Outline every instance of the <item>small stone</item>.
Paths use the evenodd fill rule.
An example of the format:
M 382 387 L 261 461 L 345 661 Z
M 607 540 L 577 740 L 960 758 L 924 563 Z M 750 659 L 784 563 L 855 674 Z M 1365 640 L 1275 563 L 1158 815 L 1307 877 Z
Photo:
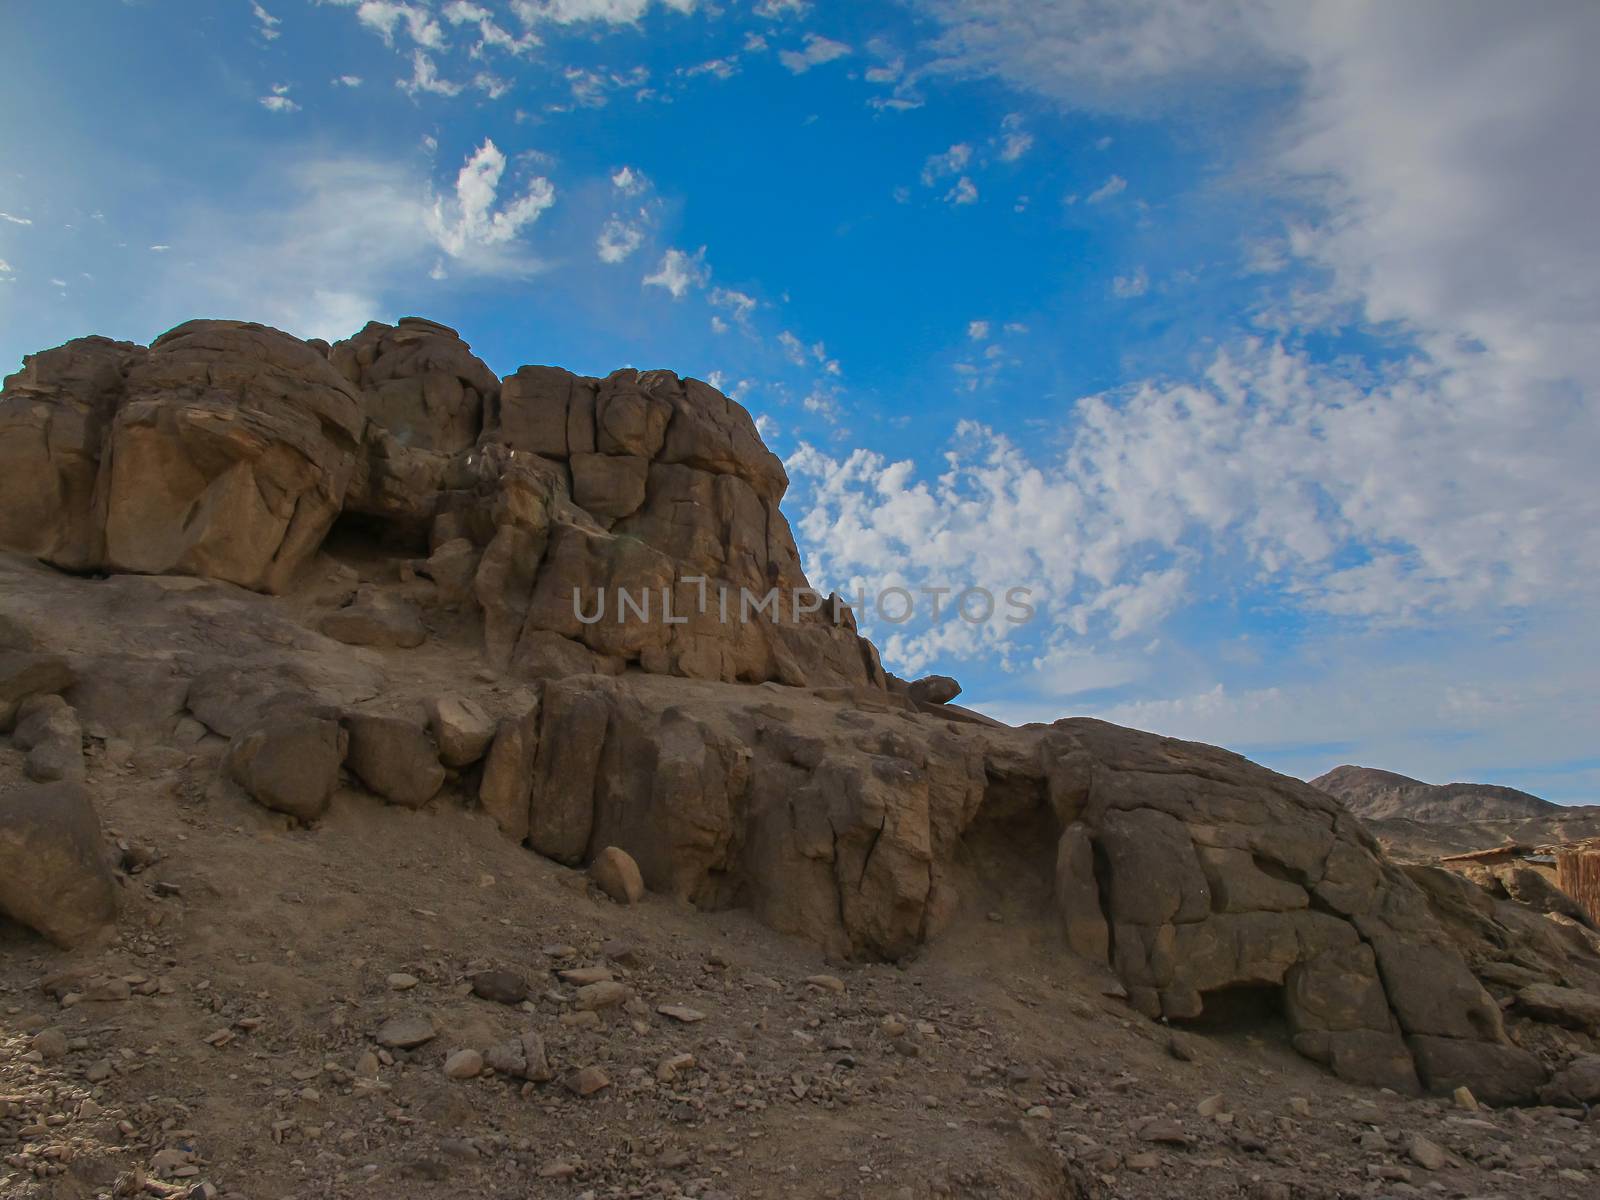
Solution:
M 665 1058 L 656 1067 L 656 1077 L 659 1082 L 666 1083 L 671 1083 L 682 1073 L 692 1069 L 697 1065 L 694 1055 L 687 1053 L 680 1053 Z
M 376 1079 L 380 1070 L 380 1063 L 377 1055 L 369 1051 L 364 1051 L 357 1061 L 353 1072 L 359 1077 L 366 1079 Z
M 611 1081 L 604 1071 L 597 1066 L 587 1066 L 572 1073 L 566 1080 L 566 1087 L 578 1096 L 586 1098 L 611 1085 Z
M 1024 1116 L 1031 1119 L 1036 1119 L 1047 1120 L 1052 1118 L 1053 1113 L 1050 1107 L 1043 1105 L 1036 1105 L 1027 1109 Z
M 41 1031 L 32 1038 L 30 1043 L 32 1050 L 39 1054 L 43 1060 L 50 1061 L 64 1057 L 68 1051 L 68 1039 L 60 1029 L 52 1027 Z
M 1152 1143 L 1182 1147 L 1190 1146 L 1191 1140 L 1177 1121 L 1169 1119 L 1156 1119 L 1145 1124 L 1139 1131 L 1140 1140 Z
M 1144 1172 L 1156 1169 L 1160 1164 L 1160 1155 L 1154 1152 L 1143 1152 L 1127 1156 L 1126 1165 L 1129 1170 Z
M 597 982 L 615 979 L 615 973 L 610 969 L 605 967 L 568 968 L 559 972 L 559 977 L 566 982 L 575 986 L 582 986 Z
M 519 972 L 503 969 L 496 969 L 479 972 L 471 976 L 471 984 L 473 993 L 483 999 L 506 1005 L 516 1005 L 527 999 L 529 994 L 528 980 Z
M 386 982 L 390 990 L 403 991 L 413 989 L 418 985 L 418 979 L 410 974 L 397 972 L 389 975 Z
M 705 1019 L 706 1014 L 696 1009 L 686 1006 L 669 1004 L 658 1006 L 656 1011 L 660 1014 L 678 1022 L 688 1024 L 696 1023 Z
M 637 862 L 628 853 L 614 846 L 608 846 L 601 850 L 589 868 L 589 877 L 604 893 L 619 904 L 633 905 L 639 902 L 644 896 L 645 888 Z
M 599 1029 L 603 1024 L 598 1012 L 591 1010 L 578 1011 L 562 1013 L 558 1019 L 564 1027 L 586 1029 Z
M 91 1065 L 85 1073 L 86 1080 L 91 1083 L 100 1083 L 110 1078 L 113 1073 L 113 1068 L 110 1060 L 100 1060 Z
M 378 1030 L 376 1039 L 381 1046 L 393 1049 L 411 1049 L 427 1043 L 437 1036 L 437 1032 L 431 1020 L 425 1016 L 393 1017 Z
M 630 992 L 624 984 L 613 980 L 602 980 L 579 988 L 576 994 L 575 1007 L 580 1011 L 596 1011 L 621 1005 L 628 999 Z
M 1196 1108 L 1197 1114 L 1202 1117 L 1213 1118 L 1226 1112 L 1226 1102 L 1222 1094 L 1215 1094 L 1200 1101 Z
M 845 983 L 837 977 L 825 974 L 817 974 L 806 978 L 805 983 L 814 989 L 843 993 L 846 989 Z
M 1311 1104 L 1307 1098 L 1297 1096 L 1291 1098 L 1288 1103 L 1288 1108 L 1293 1115 L 1302 1118 L 1309 1118 L 1312 1114 Z
M 561 1160 L 557 1160 L 539 1168 L 539 1175 L 544 1178 L 564 1180 L 573 1178 L 579 1170 L 574 1164 Z
M 1195 1040 L 1189 1036 L 1173 1030 L 1169 1035 L 1167 1045 L 1168 1052 L 1173 1058 L 1183 1062 L 1198 1062 L 1201 1058 L 1201 1051 Z
M 1431 1172 L 1440 1170 L 1449 1165 L 1448 1156 L 1438 1144 L 1419 1134 L 1412 1136 L 1408 1149 L 1408 1156 L 1418 1165 Z
M 1460 1086 L 1453 1091 L 1453 1102 L 1458 1109 L 1475 1112 L 1480 1110 L 1480 1105 L 1468 1087 Z
M 483 1072 L 484 1064 L 483 1056 L 477 1050 L 463 1049 L 452 1053 L 446 1060 L 443 1071 L 447 1077 L 456 1080 L 464 1080 L 474 1078 Z

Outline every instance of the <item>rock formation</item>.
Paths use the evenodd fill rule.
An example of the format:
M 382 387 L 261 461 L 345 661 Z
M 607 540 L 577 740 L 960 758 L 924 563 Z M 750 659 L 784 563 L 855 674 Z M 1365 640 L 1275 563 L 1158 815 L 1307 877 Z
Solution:
M 1547 1080 L 1540 1060 L 1509 1037 L 1500 1007 L 1468 964 L 1493 922 L 1456 896 L 1391 864 L 1358 820 L 1328 795 L 1220 750 L 1078 719 L 1011 729 L 948 703 L 961 691 L 954 679 L 890 680 L 843 606 L 810 590 L 780 504 L 787 478 L 743 409 L 705 384 L 656 370 L 585 378 L 551 367 L 525 367 L 499 381 L 450 329 L 411 317 L 327 347 L 242 322 L 190 322 L 143 348 L 89 338 L 31 357 L 0 395 L 0 545 L 82 579 L 12 556 L 2 560 L 0 720 L 43 771 L 73 779 L 73 740 L 88 737 L 212 756 L 214 800 L 237 793 L 295 823 L 317 823 L 342 793 L 397 805 L 475 807 L 510 839 L 632 901 L 642 888 L 710 910 L 738 906 L 843 958 L 902 960 L 942 933 L 984 887 L 1023 892 L 1061 920 L 1060 947 L 1119 984 L 1146 1017 L 1199 1025 L 1266 1008 L 1284 1015 L 1296 1049 L 1347 1079 L 1403 1091 L 1469 1089 L 1492 1102 L 1531 1101 Z M 65 924 L 8 891 L 0 900 L 11 916 L 65 942 L 110 918 L 113 897 L 95 871 L 87 792 L 68 782 L 47 793 L 18 783 L 0 809 L 0 848 L 20 856 L 45 837 L 76 898 Z M 997 877 L 979 874 L 980 847 L 1003 863 Z
M 1345 764 L 1311 781 L 1311 785 L 1339 799 L 1349 811 L 1364 819 L 1406 819 L 1425 822 L 1449 822 L 1537 818 L 1560 812 L 1559 805 L 1517 789 L 1492 785 L 1461 783 L 1434 785 L 1391 772 Z

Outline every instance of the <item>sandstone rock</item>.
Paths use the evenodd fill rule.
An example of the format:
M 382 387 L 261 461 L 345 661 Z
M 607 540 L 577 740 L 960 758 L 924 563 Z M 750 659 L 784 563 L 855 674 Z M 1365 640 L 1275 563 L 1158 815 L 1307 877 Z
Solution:
M 566 1085 L 570 1091 L 582 1098 L 587 1098 L 610 1086 L 611 1081 L 608 1075 L 598 1066 L 586 1066 L 572 1073 L 566 1080 Z
M 961 694 L 961 685 L 952 677 L 940 675 L 930 675 L 911 682 L 907 685 L 907 693 L 914 702 L 940 705 L 947 704 Z
M 376 1040 L 380 1046 L 392 1049 L 413 1049 L 437 1038 L 437 1031 L 432 1021 L 425 1016 L 404 1016 L 390 1019 L 381 1026 L 376 1035 Z
M 608 846 L 601 850 L 589 868 L 589 876 L 599 888 L 619 904 L 636 904 L 644 897 L 645 887 L 638 866 L 630 855 L 614 846 Z
M 106 857 L 99 823 L 87 791 L 80 783 L 61 783 L 15 786 L 0 794 L 0 911 L 59 945 L 68 948 L 90 941 L 115 921 L 117 904 L 116 889 Z
M 1411 1160 L 1430 1172 L 1444 1169 L 1449 1163 L 1449 1157 L 1439 1145 L 1420 1134 L 1413 1134 L 1408 1145 L 1407 1152 Z
M 1441 1037 L 1413 1036 L 1406 1039 L 1422 1081 L 1433 1092 L 1447 1094 L 1462 1086 L 1468 1087 L 1479 1100 L 1497 1107 L 1531 1103 L 1547 1080 L 1547 1073 L 1534 1055 L 1515 1046 Z
M 1516 992 L 1516 1006 L 1539 1019 L 1600 1034 L 1600 994 L 1577 989 L 1546 984 L 1533 984 Z
M 1064 830 L 1059 841 L 1055 869 L 1055 898 L 1069 948 L 1075 953 L 1094 962 L 1107 963 L 1109 955 L 1109 930 L 1101 908 L 1095 871 L 1093 843 L 1087 827 L 1080 823 L 1075 823 Z
M 309 715 L 285 715 L 267 718 L 239 734 L 231 741 L 225 762 L 229 775 L 261 805 L 305 821 L 315 820 L 325 812 L 339 781 L 339 773 L 349 738 L 336 720 Z
M 534 767 L 539 748 L 540 711 L 536 705 L 522 716 L 504 718 L 497 727 L 485 761 L 478 794 L 480 806 L 513 841 L 520 842 L 527 837 L 530 827 L 530 799 L 534 783 Z
M 468 449 L 478 438 L 486 405 L 493 405 L 501 390 L 500 382 L 453 329 L 421 318 L 403 317 L 395 328 L 372 321 L 352 338 L 333 344 L 328 356 L 331 367 L 361 391 L 363 407 L 371 421 L 407 445 L 426 450 L 453 451 Z
M 338 641 L 351 645 L 399 648 L 413 648 L 426 641 L 427 631 L 415 606 L 408 601 L 397 599 L 377 590 L 363 588 L 358 594 L 355 602 L 324 617 L 320 626 L 322 632 Z
M 502 969 L 494 969 L 475 973 L 470 979 L 473 993 L 481 998 L 500 1004 L 511 1005 L 519 1004 L 529 996 L 528 980 L 518 972 Z
M 19 705 L 13 739 L 18 748 L 28 751 L 24 770 L 30 779 L 44 783 L 66 780 L 80 782 L 84 779 L 83 732 L 74 709 L 59 695 L 34 695 Z
M 434 550 L 418 570 L 437 585 L 441 601 L 449 605 L 459 604 L 472 596 L 481 554 L 468 538 L 459 537 L 445 541 Z
M 584 985 L 578 989 L 574 1001 L 575 1007 L 580 1011 L 595 1011 L 615 1007 L 625 1002 L 630 994 L 629 989 L 623 984 L 614 980 L 604 980 Z
M 445 696 L 431 701 L 428 707 L 429 724 L 439 748 L 439 756 L 445 766 L 458 769 L 470 765 L 482 758 L 496 732 L 496 723 L 477 702 L 467 697 Z
M 163 335 L 132 366 L 109 432 L 110 452 L 97 488 L 105 496 L 105 565 L 114 570 L 202 575 L 266 591 L 282 591 L 318 547 L 342 505 L 365 421 L 357 393 L 312 348 L 285 334 L 259 325 L 227 321 L 192 321 Z
M 1600 1104 L 1600 1054 L 1585 1054 L 1576 1058 L 1554 1076 L 1540 1091 L 1539 1100 L 1541 1104 L 1572 1106 Z
M 484 1059 L 480 1052 L 470 1049 L 462 1049 L 454 1052 L 448 1056 L 444 1064 L 443 1070 L 446 1077 L 455 1080 L 464 1080 L 477 1077 L 484 1070 Z
M 548 1060 L 543 1039 L 536 1031 L 525 1031 L 520 1037 L 494 1046 L 485 1055 L 486 1066 L 500 1073 L 537 1083 L 548 1082 L 553 1076 Z
M 29 697 L 59 693 L 74 684 L 74 674 L 64 659 L 54 654 L 0 649 L 0 732 L 12 730 L 20 704 Z
M 693 1024 L 702 1021 L 706 1018 L 706 1014 L 696 1009 L 681 1005 L 662 1005 L 657 1008 L 656 1012 L 681 1024 Z
M 345 715 L 342 722 L 349 735 L 347 764 L 368 788 L 390 802 L 410 808 L 421 808 L 437 794 L 446 776 L 436 746 L 424 727 L 405 718 L 352 713 Z
M 53 1027 L 42 1030 L 30 1040 L 30 1048 L 41 1056 L 46 1061 L 52 1061 L 62 1058 L 67 1054 L 69 1047 L 68 1039 L 62 1030 Z

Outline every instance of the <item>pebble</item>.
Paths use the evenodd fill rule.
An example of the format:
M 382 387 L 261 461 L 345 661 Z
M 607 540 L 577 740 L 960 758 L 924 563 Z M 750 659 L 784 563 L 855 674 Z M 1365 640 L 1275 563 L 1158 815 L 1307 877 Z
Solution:
M 624 1003 L 629 997 L 629 989 L 621 983 L 614 980 L 602 980 L 579 987 L 576 994 L 575 1005 L 578 1010 L 597 1010 L 615 1007 Z
M 49 1061 L 61 1058 L 68 1052 L 68 1039 L 60 1029 L 52 1027 L 41 1031 L 32 1038 L 30 1044 L 33 1051 L 39 1054 L 43 1060 Z
M 1460 1086 L 1453 1091 L 1453 1102 L 1458 1109 L 1475 1112 L 1480 1110 L 1480 1105 L 1471 1091 L 1465 1086 Z
M 599 1066 L 587 1066 L 576 1071 L 567 1078 L 566 1085 L 569 1090 L 581 1097 L 588 1097 L 612 1085 L 609 1077 Z
M 804 980 L 806 984 L 816 989 L 842 993 L 847 989 L 844 981 L 835 976 L 824 974 L 811 975 Z
M 529 983 L 523 975 L 515 971 L 503 969 L 481 971 L 471 976 L 472 992 L 480 998 L 505 1005 L 516 1005 L 527 999 L 529 994 Z
M 395 1017 L 381 1026 L 375 1038 L 381 1046 L 396 1049 L 412 1049 L 433 1040 L 437 1035 L 433 1022 L 425 1016 Z
M 388 975 L 386 983 L 391 990 L 402 991 L 413 989 L 418 985 L 418 979 L 411 974 L 397 972 Z
M 1438 1144 L 1419 1134 L 1412 1136 L 1408 1149 L 1409 1157 L 1420 1166 L 1429 1171 L 1438 1171 L 1449 1165 L 1449 1159 L 1445 1152 Z
M 700 1022 L 706 1018 L 706 1014 L 696 1009 L 685 1006 L 669 1004 L 658 1006 L 657 1010 L 659 1014 L 681 1023 L 690 1024 Z
M 483 1056 L 478 1051 L 470 1049 L 461 1049 L 449 1055 L 444 1064 L 444 1073 L 449 1079 L 464 1080 L 474 1078 L 482 1073 L 484 1066 Z

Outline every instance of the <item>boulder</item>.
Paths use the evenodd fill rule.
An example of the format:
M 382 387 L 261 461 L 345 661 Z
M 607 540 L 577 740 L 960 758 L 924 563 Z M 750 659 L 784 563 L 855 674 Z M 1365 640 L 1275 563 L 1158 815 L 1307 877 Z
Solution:
M 128 370 L 125 393 L 109 430 L 109 450 L 96 491 L 104 497 L 104 566 L 114 571 L 195 574 L 265 591 L 283 592 L 316 550 L 342 508 L 365 422 L 359 395 L 313 348 L 281 331 L 238 321 L 191 321 L 161 336 Z
M 521 843 L 528 836 L 530 825 L 530 799 L 534 782 L 534 768 L 539 747 L 540 708 L 536 704 L 521 716 L 505 718 L 499 723 L 485 761 L 479 789 L 479 805 L 511 840 Z
M 0 649 L 0 732 L 9 731 L 13 726 L 21 703 L 31 696 L 55 694 L 68 689 L 74 683 L 74 674 L 65 659 L 57 655 L 33 651 Z
M 952 701 L 963 692 L 961 686 L 953 677 L 941 675 L 930 675 L 911 682 L 906 686 L 906 692 L 914 702 L 942 705 Z
M 379 590 L 364 587 L 359 591 L 354 602 L 327 615 L 321 622 L 321 632 L 338 641 L 351 645 L 396 648 L 414 648 L 426 640 L 427 633 L 416 606 L 407 600 L 389 595 Z
M 13 736 L 14 743 L 28 753 L 24 769 L 30 779 L 45 783 L 66 780 L 81 782 L 84 777 L 83 732 L 75 710 L 57 694 L 34 695 L 21 703 Z
M 630 855 L 614 846 L 608 846 L 601 850 L 589 867 L 589 877 L 605 894 L 618 903 L 629 905 L 638 903 L 644 896 L 645 886 L 637 864 Z
M 147 352 L 141 347 L 100 337 L 85 337 L 25 358 L 22 370 L 6 379 L 0 394 L 0 547 L 26 553 L 67 570 L 88 570 L 102 565 L 104 540 L 103 514 L 96 509 L 95 493 L 107 447 L 112 419 L 124 398 L 127 373 Z
M 345 714 L 342 723 L 349 737 L 346 765 L 371 791 L 392 803 L 413 809 L 423 807 L 438 793 L 445 779 L 445 771 L 440 762 L 438 747 L 423 725 L 405 718 L 358 713 Z
M 1594 1033 L 1600 1033 L 1600 994 L 1574 988 L 1540 983 L 1524 987 L 1517 992 L 1515 999 L 1518 1008 L 1541 1020 Z
M 105 852 L 100 825 L 87 790 L 76 782 L 15 786 L 0 793 L 0 912 L 65 948 L 80 945 L 99 935 L 115 922 L 117 907 L 116 887 Z
M 1549 1083 L 1540 1090 L 1539 1098 L 1540 1104 L 1573 1107 L 1600 1104 L 1600 1054 L 1585 1054 L 1574 1059 L 1552 1077 Z
M 224 762 L 230 777 L 263 806 L 308 822 L 323 815 L 339 782 L 339 773 L 348 745 L 348 737 L 336 719 L 305 714 L 272 716 L 233 737 Z
M 440 759 L 446 767 L 458 769 L 468 766 L 482 758 L 496 732 L 496 722 L 476 701 L 463 696 L 443 696 L 435 699 L 428 704 L 429 726 L 438 745 Z

